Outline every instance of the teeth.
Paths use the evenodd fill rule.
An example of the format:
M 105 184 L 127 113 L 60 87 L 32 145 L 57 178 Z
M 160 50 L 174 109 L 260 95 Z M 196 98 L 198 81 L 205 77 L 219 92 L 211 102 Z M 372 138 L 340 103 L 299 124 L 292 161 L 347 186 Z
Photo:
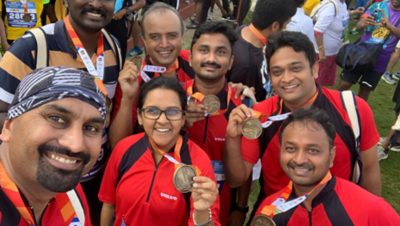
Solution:
M 298 85 L 291 85 L 289 86 L 285 86 L 282 88 L 287 89 L 298 87 L 296 86 Z
M 77 163 L 77 160 L 72 160 L 58 156 L 54 154 L 51 154 L 50 157 L 52 159 L 58 161 L 62 163 L 69 164 L 73 164 Z
M 164 129 L 160 128 L 156 128 L 156 131 L 161 132 L 166 132 L 170 130 L 171 129 L 166 128 Z
M 101 15 L 96 13 L 88 12 L 88 14 L 94 17 L 101 17 Z

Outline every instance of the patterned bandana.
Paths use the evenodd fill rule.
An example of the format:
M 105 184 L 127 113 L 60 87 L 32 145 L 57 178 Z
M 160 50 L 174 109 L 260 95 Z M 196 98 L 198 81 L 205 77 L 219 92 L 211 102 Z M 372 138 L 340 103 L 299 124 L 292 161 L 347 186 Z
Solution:
M 49 102 L 58 100 L 69 97 L 77 98 L 92 105 L 100 112 L 103 119 L 105 120 L 106 115 L 105 98 L 98 88 L 95 83 L 94 77 L 84 71 L 72 68 L 60 67 L 45 67 L 33 71 L 22 80 L 17 88 L 14 98 L 9 107 L 8 112 L 8 118 L 11 119 L 15 118 L 26 112 Z

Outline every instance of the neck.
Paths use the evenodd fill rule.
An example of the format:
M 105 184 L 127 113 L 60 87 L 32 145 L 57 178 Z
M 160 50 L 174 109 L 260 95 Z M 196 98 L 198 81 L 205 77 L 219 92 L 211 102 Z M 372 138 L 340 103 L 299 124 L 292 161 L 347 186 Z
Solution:
M 309 97 L 308 95 L 306 100 L 302 102 L 298 101 L 288 102 L 284 102 L 285 106 L 291 111 L 294 111 L 298 109 L 307 107 L 311 106 L 314 102 L 318 93 L 317 90 L 316 86 L 314 86 L 311 91 Z
M 96 51 L 97 50 L 98 38 L 101 31 L 95 31 L 82 29 L 70 18 L 71 26 L 72 26 L 78 36 L 89 56 L 92 56 Z M 69 39 L 69 40 L 72 45 L 73 45 L 71 38 L 70 36 Z
M 262 48 L 264 46 L 262 42 L 258 39 L 256 35 L 253 34 L 249 27 L 250 26 L 246 26 L 246 27 L 242 29 L 241 34 L 241 35 L 243 38 L 245 40 L 250 43 L 257 48 Z M 263 33 L 262 30 L 261 32 Z
M 208 81 L 200 78 L 196 75 L 194 80 L 195 82 L 194 84 L 196 89 L 200 92 L 205 95 L 211 95 L 211 94 L 215 95 L 219 93 L 225 86 L 226 82 L 225 76 L 221 77 L 221 79 L 217 80 L 210 80 Z
M 293 184 L 293 188 L 295 193 L 298 197 L 308 194 L 309 194 L 307 198 L 303 203 L 307 210 L 310 211 L 311 211 L 312 207 L 312 202 L 315 197 L 321 192 L 324 187 L 325 187 L 326 183 L 319 186 L 318 185 L 312 186 L 305 186 L 297 185 Z

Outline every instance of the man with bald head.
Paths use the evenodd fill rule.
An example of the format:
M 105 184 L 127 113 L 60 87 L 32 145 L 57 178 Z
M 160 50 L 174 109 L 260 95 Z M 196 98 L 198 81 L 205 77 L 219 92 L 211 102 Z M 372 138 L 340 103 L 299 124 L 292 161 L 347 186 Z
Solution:
M 143 61 L 140 69 L 138 81 L 139 85 L 161 75 L 170 77 L 177 78 L 182 84 L 194 78 L 194 72 L 189 63 L 190 52 L 187 50 L 181 50 L 183 37 L 184 27 L 183 21 L 176 9 L 162 2 L 157 2 L 152 5 L 144 14 L 142 21 L 142 37 L 146 51 L 146 55 Z M 134 130 L 136 123 L 136 95 L 131 93 L 138 89 L 138 85 L 134 79 L 120 79 L 114 102 L 114 118 L 110 134 L 112 134 L 110 138 L 113 146 L 121 139 L 131 134 Z

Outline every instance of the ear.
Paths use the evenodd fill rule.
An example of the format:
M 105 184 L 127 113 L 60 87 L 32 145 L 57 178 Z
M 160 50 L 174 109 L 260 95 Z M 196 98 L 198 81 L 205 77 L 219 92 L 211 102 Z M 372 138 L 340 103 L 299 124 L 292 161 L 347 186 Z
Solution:
M 280 31 L 282 29 L 280 23 L 278 21 L 274 21 L 270 26 L 271 29 L 271 33 L 274 33 Z
M 312 74 L 315 80 L 316 79 L 318 78 L 319 66 L 319 62 L 317 61 L 313 64 L 311 70 L 312 68 Z
M 234 56 L 232 53 L 230 60 L 229 67 L 229 69 L 230 71 L 233 64 L 234 60 Z
M 12 121 L 12 120 L 7 119 L 9 120 L 5 120 L 3 126 L 2 131 L 0 135 L 0 140 L 4 142 L 10 141 L 9 140 L 11 135 Z
M 137 109 L 137 117 L 139 126 L 142 126 L 143 124 L 143 119 L 139 109 Z
M 336 148 L 337 147 L 333 146 L 330 151 L 330 163 L 329 167 L 330 169 L 333 165 L 336 153 Z

